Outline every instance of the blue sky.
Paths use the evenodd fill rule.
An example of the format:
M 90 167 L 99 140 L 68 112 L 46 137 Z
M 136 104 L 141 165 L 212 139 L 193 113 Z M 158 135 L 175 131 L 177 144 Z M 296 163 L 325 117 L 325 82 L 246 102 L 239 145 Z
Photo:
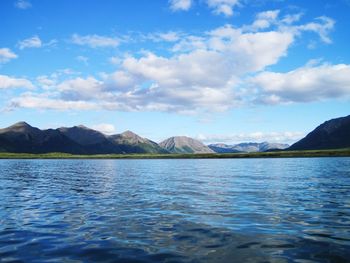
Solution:
M 173 135 L 187 135 L 201 140 L 206 143 L 216 142 L 231 143 L 250 141 L 294 142 L 321 123 L 332 118 L 349 115 L 350 105 L 350 54 L 348 46 L 350 42 L 350 0 L 291 1 L 277 0 L 154 0 L 150 1 L 134 0 L 123 1 L 105 0 L 1 0 L 0 5 L 0 106 L 1 114 L 0 127 L 5 127 L 22 120 L 41 128 L 68 126 L 83 124 L 107 133 L 119 133 L 128 129 L 158 142 Z

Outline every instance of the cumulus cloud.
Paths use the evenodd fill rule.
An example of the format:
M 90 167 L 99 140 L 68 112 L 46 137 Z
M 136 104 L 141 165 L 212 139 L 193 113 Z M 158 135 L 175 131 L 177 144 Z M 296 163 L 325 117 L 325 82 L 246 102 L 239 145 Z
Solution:
M 106 123 L 100 123 L 102 124 L 97 124 L 92 126 L 92 129 L 99 131 L 105 134 L 111 135 L 116 133 L 116 129 L 115 129 L 114 125 Z
M 233 15 L 233 8 L 238 5 L 239 5 L 239 0 L 207 0 L 207 5 L 211 8 L 212 8 L 214 13 L 217 14 L 222 14 L 229 17 Z
M 30 88 L 28 89 L 34 88 L 33 84 L 28 80 L 23 78 L 16 78 L 10 77 L 6 75 L 0 75 L 0 89 L 17 88 Z
M 38 109 L 61 110 L 92 110 L 100 108 L 95 104 L 90 102 L 82 101 L 69 101 L 61 99 L 55 98 L 50 98 L 45 95 L 41 95 L 29 93 L 27 93 L 11 100 L 8 106 L 8 110 L 12 110 L 16 108 L 25 108 Z
M 48 89 L 53 88 L 56 84 L 56 78 L 54 77 L 55 78 L 50 78 L 50 77 L 45 75 L 41 75 L 36 78 L 36 80 L 40 87 L 44 89 Z
M 81 36 L 77 34 L 73 34 L 71 38 L 72 43 L 79 45 L 84 45 L 88 46 L 92 48 L 113 47 L 117 47 L 118 46 L 120 42 L 118 38 L 107 37 L 94 34 L 95 35 L 89 35 Z
M 41 39 L 37 36 L 32 36 L 34 37 L 28 38 L 23 40 L 18 43 L 19 49 L 32 48 L 38 48 L 42 47 L 42 43 Z
M 305 71 L 306 67 L 295 73 L 278 73 L 265 71 L 268 66 L 275 65 L 282 58 L 287 55 L 289 47 L 306 31 L 312 31 L 327 38 L 331 25 L 328 19 L 319 19 L 311 23 L 298 25 L 290 22 L 298 18 L 290 18 L 285 21 L 285 16 L 281 18 L 279 10 L 271 10 L 257 14 L 252 24 L 237 28 L 229 24 L 198 35 L 184 35 L 182 39 L 175 40 L 175 36 L 167 35 L 168 41 L 172 40 L 171 55 L 163 56 L 146 50 L 134 56 L 129 54 L 123 57 L 110 60 L 118 64 L 118 68 L 115 72 L 100 74 L 99 78 L 93 76 L 83 77 L 69 76 L 69 79 L 57 81 L 54 85 L 55 94 L 43 98 L 34 94 L 29 97 L 31 102 L 44 100 L 43 107 L 38 102 L 37 107 L 69 109 L 75 105 L 80 109 L 101 108 L 109 110 L 134 111 L 164 111 L 191 114 L 212 111 L 224 111 L 237 106 L 257 100 L 266 103 L 282 103 L 292 101 L 303 101 L 298 96 L 311 100 L 339 97 L 349 92 L 344 84 L 348 81 L 342 74 L 350 75 L 345 69 L 336 69 L 329 65 L 318 73 L 324 75 L 323 79 L 316 81 L 310 86 L 295 87 L 292 83 L 299 83 L 298 74 Z M 77 43 L 95 47 L 107 45 L 97 41 L 93 45 L 89 36 L 81 37 L 75 34 Z M 12 107 L 24 107 L 34 105 L 23 102 L 28 101 L 28 96 L 12 103 Z M 321 91 L 315 87 L 322 82 L 331 84 L 333 91 Z M 62 107 L 55 104 L 63 101 L 67 102 Z M 311 66 L 312 72 L 320 70 Z M 268 84 L 269 80 L 274 80 L 272 85 Z M 311 95 L 305 96 L 307 89 Z M 49 107 L 52 102 L 55 106 Z
M 23 9 L 24 10 L 29 8 L 33 6 L 32 5 L 29 1 L 25 0 L 17 0 L 15 3 L 15 7 L 21 9 Z
M 321 65 L 309 65 L 284 73 L 268 72 L 263 72 L 252 78 L 251 81 L 255 87 L 259 89 L 258 98 L 261 102 L 269 104 L 275 104 L 293 102 L 304 102 L 315 101 L 332 98 L 350 97 L 350 65 L 344 64 L 330 65 L 332 64 L 323 64 Z
M 102 83 L 96 79 L 92 77 L 89 77 L 85 79 L 83 78 L 78 77 L 78 78 L 67 80 L 61 83 L 57 86 L 57 90 L 61 93 L 61 96 L 63 99 L 75 101 L 82 100 L 92 100 L 98 96 L 99 96 L 101 90 L 100 89 Z
M 229 17 L 233 15 L 233 9 L 234 7 L 240 5 L 239 0 L 205 0 L 206 3 L 209 8 L 212 9 L 214 14 L 219 15 L 223 15 Z M 170 8 L 171 10 L 176 11 L 188 11 L 191 7 L 193 4 L 194 0 L 169 0 Z M 201 0 L 197 2 L 201 3 Z
M 226 134 L 227 135 L 219 134 L 213 134 L 209 135 L 201 134 L 197 135 L 196 138 L 201 141 L 208 144 L 213 143 L 218 143 L 233 144 L 245 142 L 262 142 L 266 141 L 276 143 L 292 143 L 297 141 L 304 137 L 306 133 L 295 131 L 273 132 L 263 132 L 257 131 L 259 132 Z
M 0 64 L 6 63 L 13 59 L 17 58 L 18 56 L 8 48 L 0 48 Z
M 186 11 L 190 9 L 192 4 L 192 0 L 171 0 L 169 1 L 170 7 L 173 11 L 176 11 L 181 10 Z

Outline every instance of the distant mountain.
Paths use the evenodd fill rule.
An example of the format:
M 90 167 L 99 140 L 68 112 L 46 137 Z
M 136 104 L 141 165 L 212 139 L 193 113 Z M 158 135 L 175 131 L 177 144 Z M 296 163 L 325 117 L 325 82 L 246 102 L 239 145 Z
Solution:
M 158 144 L 150 140 L 141 137 L 129 131 L 119 134 L 108 136 L 102 133 L 84 126 L 65 127 L 54 129 L 41 130 L 31 126 L 24 122 L 19 122 L 7 128 L 0 129 L 0 151 L 4 152 L 25 153 L 40 153 L 59 152 L 77 154 L 104 154 L 141 153 L 167 153 L 169 152 L 158 145 Z
M 160 143 L 159 145 L 168 151 L 172 153 L 214 153 L 214 151 L 199 141 L 185 136 L 175 136 L 177 137 L 172 137 L 165 140 Z
M 327 121 L 320 125 L 311 132 L 305 137 L 288 148 L 290 150 L 301 150 L 324 149 L 328 149 L 345 148 L 350 147 L 350 114 L 349 116 L 333 119 Z
M 230 145 L 219 143 L 217 144 L 211 144 L 207 146 L 212 150 L 217 153 L 236 153 L 241 152 L 241 151 L 234 149 L 234 145 Z
M 122 152 L 126 153 L 130 152 L 135 153 L 167 153 L 169 152 L 158 145 L 158 144 L 148 139 L 144 138 L 141 137 L 134 133 L 130 131 L 127 131 L 123 133 L 110 136 L 108 138 L 113 144 L 118 146 L 121 150 Z
M 53 129 L 43 130 L 33 127 L 28 124 L 24 122 L 19 122 L 9 127 L 4 129 L 0 129 L 0 148 L 2 151 L 18 153 L 36 153 L 59 152 L 73 153 L 74 154 L 85 153 L 84 148 L 67 137 L 58 131 Z
M 82 145 L 86 153 L 91 154 L 117 153 L 123 153 L 123 149 L 118 145 L 114 144 L 109 138 L 109 137 L 100 132 L 81 125 L 78 126 L 70 127 L 63 127 L 56 129 L 72 140 L 80 145 Z
M 218 153 L 228 153 L 247 152 L 263 152 L 273 150 L 280 150 L 288 148 L 289 146 L 288 144 L 272 143 L 265 142 L 259 143 L 253 143 L 249 142 L 251 143 L 242 143 L 234 145 L 218 144 L 214 144 L 208 145 L 209 148 Z
M 181 136 L 177 136 L 169 138 L 158 144 L 146 138 L 143 138 L 136 134 L 130 131 L 109 136 L 97 131 L 84 126 L 64 127 L 56 129 L 49 129 L 41 130 L 32 126 L 25 122 L 19 122 L 6 128 L 0 129 L 0 152 L 27 153 L 40 153 L 59 152 L 75 154 L 99 154 L 160 153 L 223 153 L 250 152 L 260 152 L 285 149 L 289 146 L 285 144 L 262 142 L 264 143 L 242 143 L 234 145 L 218 144 L 205 145 L 201 142 L 192 138 Z M 288 148 L 290 150 L 333 149 L 350 147 L 350 115 L 348 116 L 334 119 L 327 121 L 319 126 L 302 139 Z

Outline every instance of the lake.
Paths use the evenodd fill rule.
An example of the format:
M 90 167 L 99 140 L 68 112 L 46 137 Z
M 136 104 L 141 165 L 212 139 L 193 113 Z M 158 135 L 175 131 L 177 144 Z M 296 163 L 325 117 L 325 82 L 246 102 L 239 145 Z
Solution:
M 115 160 L 0 160 L 0 262 L 7 262 L 305 262 L 350 262 L 350 158 L 287 158 L 283 159 L 227 159 Z

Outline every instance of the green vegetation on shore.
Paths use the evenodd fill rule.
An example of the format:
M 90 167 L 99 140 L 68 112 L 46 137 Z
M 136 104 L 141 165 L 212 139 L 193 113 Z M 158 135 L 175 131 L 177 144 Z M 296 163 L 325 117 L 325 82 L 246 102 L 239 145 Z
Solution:
M 279 151 L 267 152 L 245 153 L 223 153 L 193 154 L 111 154 L 89 155 L 75 155 L 64 153 L 51 153 L 41 154 L 19 153 L 5 153 L 7 152 L 0 153 L 0 159 L 189 159 L 212 158 L 277 158 L 300 157 L 341 157 L 350 156 L 350 148 L 346 148 L 342 149 L 318 150 L 294 151 Z

